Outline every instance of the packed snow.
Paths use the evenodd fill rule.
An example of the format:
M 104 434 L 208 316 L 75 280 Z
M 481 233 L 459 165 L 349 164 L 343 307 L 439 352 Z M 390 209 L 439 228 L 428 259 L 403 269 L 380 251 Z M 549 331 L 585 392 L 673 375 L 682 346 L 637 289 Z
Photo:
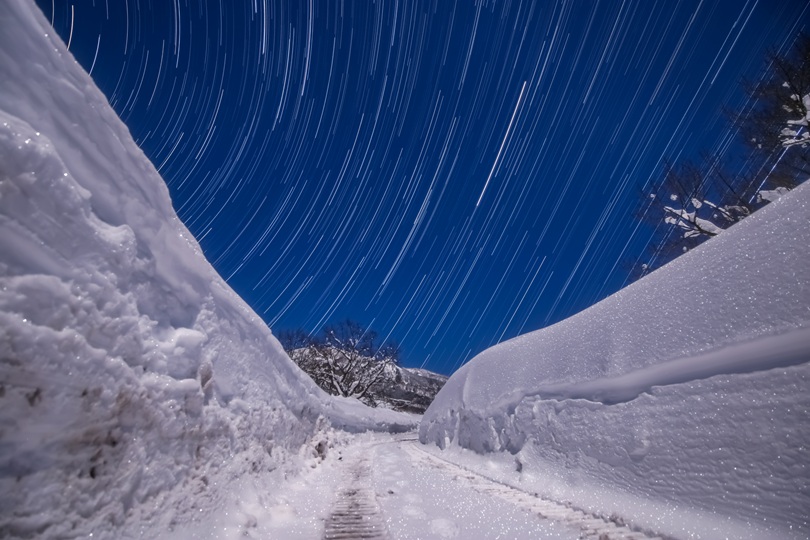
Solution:
M 162 536 L 179 524 L 211 514 L 247 474 L 266 480 L 268 490 L 311 460 L 313 441 L 331 425 L 358 432 L 366 429 L 405 430 L 415 425 L 416 417 L 363 407 L 355 401 L 329 399 L 291 362 L 264 323 L 218 276 L 173 210 L 166 185 L 87 74 L 78 65 L 31 1 L 7 0 L 0 11 L 0 450 L 0 536 L 21 538 L 118 537 L 124 531 L 139 531 L 148 537 Z
M 506 452 L 506 462 L 522 471 L 512 480 L 605 514 L 617 512 L 639 524 L 676 537 L 725 538 L 807 538 L 810 534 L 810 295 L 810 186 L 803 185 L 711 240 L 640 281 L 567 320 L 492 347 L 455 372 L 426 413 L 420 428 L 420 439 L 462 455 L 465 448 L 478 453 Z
M 647 539 L 645 534 L 633 535 L 630 530 L 563 505 L 555 504 L 497 482 L 426 453 L 413 434 L 397 435 L 370 433 L 354 435 L 334 431 L 322 433 L 320 454 L 311 459 L 311 465 L 287 481 L 284 490 L 270 490 L 249 478 L 239 479 L 239 498 L 233 497 L 225 503 L 227 517 L 216 522 L 189 523 L 172 529 L 170 537 L 177 540 L 204 540 L 222 538 L 242 538 L 300 540 L 339 538 L 360 538 L 388 540 L 440 540 L 444 539 L 489 540 L 500 538 L 515 540 L 558 539 L 562 540 Z

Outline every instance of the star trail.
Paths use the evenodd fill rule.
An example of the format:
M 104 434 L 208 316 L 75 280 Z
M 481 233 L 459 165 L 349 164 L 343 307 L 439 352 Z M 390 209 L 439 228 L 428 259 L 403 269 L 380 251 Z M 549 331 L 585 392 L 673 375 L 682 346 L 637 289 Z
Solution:
M 628 283 L 625 261 L 642 254 L 651 234 L 632 215 L 642 188 L 660 175 L 664 161 L 728 151 L 729 128 L 724 113 L 746 101 L 739 80 L 760 76 L 767 49 L 786 50 L 801 30 L 808 31 L 809 7 L 801 0 L 420 1 L 258 0 L 37 0 L 44 14 L 93 78 L 167 182 L 176 210 L 217 270 L 275 331 L 298 328 L 315 333 L 325 324 L 350 317 L 401 345 L 404 364 L 450 373 L 480 351 L 500 341 L 553 323 L 588 307 Z

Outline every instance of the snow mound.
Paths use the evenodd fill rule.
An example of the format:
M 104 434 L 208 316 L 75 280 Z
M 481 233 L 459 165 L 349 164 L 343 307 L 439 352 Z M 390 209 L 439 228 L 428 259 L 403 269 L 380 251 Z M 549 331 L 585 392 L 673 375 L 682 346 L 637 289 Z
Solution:
M 217 503 L 230 478 L 282 468 L 332 420 L 333 424 L 358 430 L 369 428 L 398 429 L 416 423 L 412 417 L 353 416 L 352 408 L 329 399 L 290 360 L 260 318 L 230 289 L 205 259 L 196 241 L 175 215 L 166 185 L 87 74 L 80 68 L 31 1 L 7 0 L 0 11 L 0 493 L 0 537 L 42 538 L 115 537 L 122 526 L 146 527 L 152 520 L 176 524 Z
M 608 512 L 618 512 L 677 537 L 692 534 L 707 538 L 728 536 L 732 521 L 752 526 L 752 538 L 804 537 L 809 534 L 810 472 L 806 453 L 810 443 L 810 258 L 810 186 L 804 185 L 660 270 L 569 319 L 485 350 L 451 377 L 424 416 L 420 429 L 420 440 L 446 447 L 452 444 L 481 453 L 507 451 L 516 454 L 525 475 L 546 474 L 545 490 Z M 691 517 L 702 511 L 720 520 L 713 534 L 689 529 Z M 618 491 L 636 500 L 659 501 L 672 511 L 650 513 L 640 505 L 617 505 Z M 597 498 L 606 489 L 612 494 Z

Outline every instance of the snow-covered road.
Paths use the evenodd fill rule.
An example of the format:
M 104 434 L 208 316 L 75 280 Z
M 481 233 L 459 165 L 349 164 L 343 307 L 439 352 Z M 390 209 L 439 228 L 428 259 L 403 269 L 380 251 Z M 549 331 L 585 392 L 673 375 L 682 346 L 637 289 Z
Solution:
M 310 469 L 279 490 L 281 496 L 253 507 L 254 525 L 242 532 L 253 538 L 326 539 L 351 538 L 408 539 L 440 539 L 451 538 L 476 539 L 648 539 L 653 537 L 503 484 L 444 460 L 416 441 L 414 434 L 392 435 L 356 435 L 331 441 L 323 460 L 316 459 Z

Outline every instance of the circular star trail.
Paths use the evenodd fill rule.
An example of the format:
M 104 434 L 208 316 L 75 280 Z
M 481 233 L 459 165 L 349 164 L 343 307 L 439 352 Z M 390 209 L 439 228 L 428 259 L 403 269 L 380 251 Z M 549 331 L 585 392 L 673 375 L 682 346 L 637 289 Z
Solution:
M 557 2 L 264 0 L 38 0 L 45 15 L 101 89 L 168 184 L 176 210 L 221 275 L 276 330 L 300 328 L 314 333 L 327 323 L 350 318 L 376 330 L 382 338 L 401 344 L 404 363 L 449 373 L 490 345 L 568 317 L 621 288 L 628 280 L 622 261 L 643 251 L 650 234 L 632 216 L 640 188 L 661 173 L 662 162 L 728 148 L 729 129 L 722 112 L 745 101 L 739 80 L 760 75 L 767 49 L 786 49 L 808 22 L 809 10 L 802 1 L 763 2 L 754 0 Z

